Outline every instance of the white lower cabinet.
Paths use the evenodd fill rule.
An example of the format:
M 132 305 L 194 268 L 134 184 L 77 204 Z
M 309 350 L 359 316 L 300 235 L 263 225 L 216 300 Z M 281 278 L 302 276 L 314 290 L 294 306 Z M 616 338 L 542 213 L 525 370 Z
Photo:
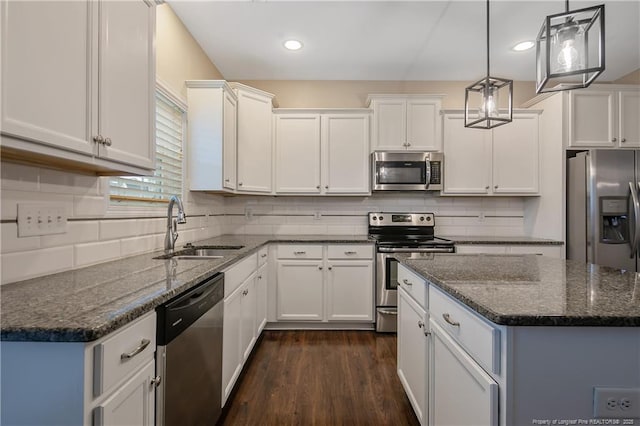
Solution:
M 432 340 L 431 403 L 431 420 L 433 425 L 480 426 L 497 426 L 499 422 L 498 417 L 498 384 L 435 322 L 431 319 L 430 324 Z
M 100 404 L 94 409 L 93 426 L 112 425 L 136 425 L 153 426 L 155 422 L 154 408 L 155 406 L 155 387 L 152 381 L 155 376 L 155 363 L 152 358 L 130 380 L 113 393 L 110 397 Z
M 223 341 L 222 380 L 222 397 L 221 406 L 224 406 L 244 366 L 254 347 L 266 320 L 266 270 L 267 266 L 266 257 L 258 261 L 260 255 L 268 253 L 264 247 L 259 253 L 248 256 L 225 270 L 225 291 L 224 308 Z M 259 262 L 263 264 L 258 267 Z
M 421 424 L 424 425 L 428 423 L 428 388 L 429 340 L 427 334 L 428 321 L 427 312 L 402 288 L 398 288 L 398 325 L 397 342 L 398 346 L 397 357 L 397 369 L 398 375 L 416 415 Z
M 283 244 L 278 247 L 276 294 L 276 320 L 281 321 L 336 322 L 373 322 L 373 285 L 373 245 L 369 244 L 324 245 L 320 244 Z

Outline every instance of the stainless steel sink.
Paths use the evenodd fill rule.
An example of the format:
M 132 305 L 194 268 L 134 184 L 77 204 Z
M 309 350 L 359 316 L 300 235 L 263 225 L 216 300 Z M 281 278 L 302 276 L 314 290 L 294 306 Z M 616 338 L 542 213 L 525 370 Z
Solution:
M 184 246 L 189 248 L 187 248 L 167 254 L 156 257 L 153 259 L 168 259 L 172 258 L 179 259 L 187 259 L 197 260 L 208 259 L 220 259 L 236 250 L 243 248 L 245 246 L 226 246 L 218 245 L 212 246 Z

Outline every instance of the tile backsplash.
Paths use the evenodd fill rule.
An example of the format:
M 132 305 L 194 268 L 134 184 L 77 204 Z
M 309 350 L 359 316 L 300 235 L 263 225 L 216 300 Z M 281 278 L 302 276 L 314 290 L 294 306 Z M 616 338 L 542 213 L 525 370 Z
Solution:
M 108 179 L 17 164 L 2 162 L 0 166 L 1 178 L 0 233 L 1 283 L 7 283 L 90 265 L 163 248 L 166 226 L 166 207 L 134 210 L 109 206 Z M 186 191 L 183 199 L 188 223 L 179 227 L 178 245 L 223 234 L 331 234 L 344 235 L 367 234 L 367 213 L 371 211 L 423 211 L 436 213 L 436 233 L 441 236 L 470 235 L 524 236 L 524 206 L 521 198 L 455 197 L 442 197 L 429 193 L 374 194 L 368 197 L 326 197 L 224 196 Z M 67 232 L 63 234 L 17 238 L 17 204 L 52 202 L 64 204 L 68 218 Z

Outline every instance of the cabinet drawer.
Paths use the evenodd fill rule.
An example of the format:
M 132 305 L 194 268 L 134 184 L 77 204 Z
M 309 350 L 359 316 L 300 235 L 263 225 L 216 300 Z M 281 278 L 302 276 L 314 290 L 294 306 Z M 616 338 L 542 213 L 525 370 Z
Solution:
M 461 344 L 476 361 L 488 371 L 496 374 L 500 374 L 500 330 L 478 316 L 462 305 L 431 285 L 429 289 L 429 309 L 431 318 L 441 325 L 444 330 Z
M 253 254 L 236 263 L 224 271 L 225 276 L 224 289 L 224 294 L 225 298 L 232 294 L 235 289 L 239 286 L 256 270 L 258 256 L 257 254 Z
M 413 272 L 403 265 L 399 264 L 398 267 L 397 278 L 398 282 L 398 286 L 404 289 L 422 308 L 426 310 L 428 303 L 428 285 L 424 279 Z
M 279 259 L 322 259 L 323 255 L 322 250 L 322 245 L 305 245 L 295 244 L 293 245 L 279 245 L 277 251 Z
M 373 259 L 373 245 L 360 245 L 346 244 L 344 245 L 328 245 L 328 259 Z
M 260 248 L 257 255 L 258 257 L 258 266 L 262 266 L 263 265 L 267 262 L 268 258 L 268 246 L 263 246 L 265 247 Z
M 93 391 L 95 398 L 112 387 L 154 356 L 156 344 L 156 314 L 152 313 L 130 324 L 94 346 L 94 358 Z

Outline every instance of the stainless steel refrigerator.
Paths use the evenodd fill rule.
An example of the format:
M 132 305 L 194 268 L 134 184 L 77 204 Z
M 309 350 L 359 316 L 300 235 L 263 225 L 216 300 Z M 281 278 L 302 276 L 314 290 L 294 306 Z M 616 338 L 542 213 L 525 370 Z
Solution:
M 640 179 L 640 150 L 592 150 L 579 153 L 568 161 L 567 210 L 567 258 L 632 271 L 640 271 L 640 262 L 638 258 L 640 203 L 639 199 Z

